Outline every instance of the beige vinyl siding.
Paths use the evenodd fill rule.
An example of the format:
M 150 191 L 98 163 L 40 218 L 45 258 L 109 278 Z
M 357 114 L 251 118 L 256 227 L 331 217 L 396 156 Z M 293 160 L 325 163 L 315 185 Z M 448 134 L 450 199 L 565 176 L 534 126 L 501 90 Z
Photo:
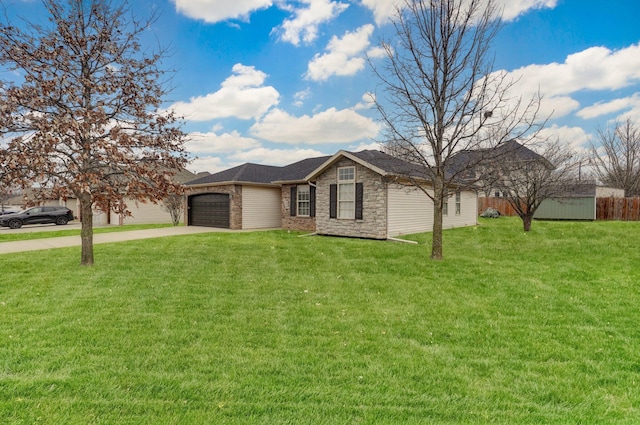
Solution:
M 94 208 L 93 213 L 93 225 L 96 226 L 101 226 L 108 225 L 108 214 L 101 210 L 98 210 Z M 116 221 L 111 223 L 112 224 L 118 224 L 118 220 L 116 218 Z M 115 213 L 112 213 L 112 219 L 114 214 Z M 80 215 L 78 209 L 78 216 Z
M 280 228 L 282 224 L 281 199 L 281 188 L 270 188 L 243 186 L 242 193 L 242 229 L 249 229 L 272 228 Z
M 154 204 L 150 202 L 144 203 L 131 200 L 127 200 L 127 206 L 132 215 L 124 217 L 124 224 L 130 225 L 133 224 L 167 224 L 172 223 L 171 215 L 161 202 Z M 119 224 L 119 219 L 118 215 L 112 212 L 111 217 L 111 224 Z
M 398 185 L 389 185 L 388 192 L 388 236 L 392 237 L 405 234 L 428 232 L 432 231 L 433 223 L 433 202 L 423 191 L 417 188 Z M 448 215 L 443 217 L 443 228 L 463 227 L 477 224 L 477 197 L 475 193 L 462 191 L 460 199 L 461 203 L 460 214 L 456 214 L 456 202 L 455 193 L 449 198 Z
M 456 200 L 455 191 L 449 199 L 449 214 L 443 218 L 443 228 L 450 228 L 470 226 L 477 224 L 477 197 L 474 192 L 462 191 L 460 194 L 460 201 L 461 203 L 460 214 L 456 214 Z
M 388 236 L 392 237 L 404 234 L 420 233 L 432 230 L 433 220 L 433 203 L 422 190 L 414 187 L 390 184 L 388 188 Z
M 94 208 L 93 224 L 97 226 L 112 225 L 111 226 L 141 224 L 172 224 L 171 215 L 161 202 L 154 204 L 150 202 L 144 203 L 135 201 L 131 199 L 125 200 L 128 209 L 131 213 L 131 216 L 120 217 L 116 212 L 112 211 L 108 214 L 101 210 Z M 79 215 L 79 206 L 75 206 L 78 208 L 77 214 Z
M 621 198 L 625 197 L 625 193 L 624 189 L 620 189 L 601 186 L 596 186 L 596 193 L 595 198 L 610 197 Z

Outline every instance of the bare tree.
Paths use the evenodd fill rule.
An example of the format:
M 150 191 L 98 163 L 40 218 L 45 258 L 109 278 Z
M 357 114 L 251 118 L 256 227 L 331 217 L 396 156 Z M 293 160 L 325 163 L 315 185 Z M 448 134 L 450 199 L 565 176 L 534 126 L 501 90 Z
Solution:
M 172 219 L 173 226 L 178 226 L 183 215 L 185 202 L 185 197 L 181 194 L 176 193 L 170 195 L 164 199 L 163 203 L 164 207 L 169 213 Z
M 378 67 L 372 65 L 386 96 L 374 98 L 386 128 L 385 142 L 388 152 L 421 166 L 431 183 L 429 188 L 414 182 L 434 203 L 433 237 L 431 259 L 442 259 L 443 206 L 453 187 L 459 186 L 463 177 L 469 178 L 468 170 L 476 164 L 453 164 L 456 152 L 496 146 L 513 138 L 520 138 L 544 125 L 537 122 L 540 96 L 527 101 L 509 96 L 516 82 L 507 80 L 505 73 L 493 72 L 493 62 L 489 54 L 492 42 L 500 26 L 499 15 L 493 0 L 405 0 L 393 20 L 396 37 L 381 44 L 386 54 L 385 65 Z
M 499 160 L 487 163 L 485 169 L 492 175 L 494 187 L 500 190 L 511 206 L 522 220 L 525 233 L 530 231 L 534 214 L 545 199 L 569 197 L 579 184 L 578 173 L 582 158 L 568 145 L 564 145 L 557 141 L 543 141 L 537 147 L 537 153 L 519 144 L 510 144 L 507 152 L 500 156 Z
M 12 197 L 20 194 L 20 190 L 8 185 L 3 182 L 0 175 L 0 212 L 6 211 L 7 201 Z
M 62 198 L 73 196 L 79 200 L 82 223 L 82 244 L 81 265 L 93 265 L 93 206 L 105 210 L 112 204 L 123 203 L 125 198 L 139 201 L 163 199 L 175 190 L 170 176 L 185 165 L 184 137 L 176 115 L 159 112 L 162 99 L 167 93 L 167 76 L 160 66 L 165 53 L 163 49 L 153 52 L 141 46 L 141 37 L 156 17 L 140 20 L 133 16 L 126 1 L 118 2 L 107 0 L 42 0 L 50 16 L 49 24 L 45 26 L 26 22 L 13 26 L 7 17 L 0 24 L 0 63 L 9 75 L 20 75 L 2 83 L 0 94 L 0 132 L 11 139 L 5 149 L 2 164 L 14 178 L 48 188 L 54 196 Z
M 598 178 L 606 185 L 625 190 L 625 196 L 640 196 L 640 130 L 635 123 L 629 119 L 624 122 L 617 122 L 611 127 L 604 129 L 598 129 L 598 145 L 592 144 L 590 149 L 591 157 L 591 163 Z

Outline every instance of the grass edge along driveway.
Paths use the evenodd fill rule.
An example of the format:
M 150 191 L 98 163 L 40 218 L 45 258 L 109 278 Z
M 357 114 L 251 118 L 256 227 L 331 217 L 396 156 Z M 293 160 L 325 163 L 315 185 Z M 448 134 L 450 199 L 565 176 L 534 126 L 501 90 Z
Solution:
M 608 222 L 536 222 L 528 235 L 522 232 L 516 219 L 481 220 L 481 226 L 445 231 L 445 261 L 428 261 L 429 234 L 412 235 L 421 245 L 329 237 L 300 237 L 280 231 L 236 234 L 206 234 L 96 246 L 96 267 L 77 267 L 77 248 L 0 256 L 0 422 L 14 424 L 40 423 L 51 424 L 442 424 L 568 424 L 630 424 L 640 422 L 640 341 L 637 308 L 640 302 L 640 223 Z

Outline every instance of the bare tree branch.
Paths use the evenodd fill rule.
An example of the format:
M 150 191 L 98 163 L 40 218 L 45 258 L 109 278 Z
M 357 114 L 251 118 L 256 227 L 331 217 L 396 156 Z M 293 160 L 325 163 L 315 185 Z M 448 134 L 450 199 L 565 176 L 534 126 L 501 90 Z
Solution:
M 579 170 L 582 160 L 570 146 L 557 141 L 545 140 L 535 146 L 539 152 L 535 153 L 523 146 L 516 143 L 510 148 L 510 152 L 504 155 L 497 161 L 493 161 L 486 164 L 485 172 L 489 173 L 493 178 L 492 184 L 494 188 L 499 189 L 523 222 L 524 232 L 530 231 L 534 214 L 543 202 L 548 199 L 570 197 L 580 183 L 579 178 Z M 529 155 L 523 155 L 523 151 L 528 151 Z
M 591 163 L 598 178 L 607 185 L 625 190 L 625 196 L 640 196 L 640 129 L 630 119 L 623 122 L 619 122 L 608 128 L 598 130 L 599 144 L 592 144 L 590 149 L 591 155 Z
M 422 166 L 431 181 L 431 187 L 423 190 L 434 202 L 433 240 L 431 258 L 442 259 L 442 230 L 443 206 L 453 187 L 460 187 L 462 177 L 470 178 L 468 172 L 476 164 L 462 164 L 454 158 L 461 151 L 493 147 L 512 139 L 530 137 L 543 127 L 545 121 L 539 122 L 538 115 L 540 96 L 527 100 L 509 98 L 516 82 L 507 80 L 506 74 L 493 72 L 493 62 L 490 51 L 493 40 L 500 28 L 499 11 L 494 0 L 405 0 L 397 10 L 393 21 L 396 37 L 382 42 L 386 60 L 383 66 L 378 67 L 369 61 L 384 93 L 382 97 L 375 96 L 374 101 L 385 125 L 384 143 L 388 153 Z

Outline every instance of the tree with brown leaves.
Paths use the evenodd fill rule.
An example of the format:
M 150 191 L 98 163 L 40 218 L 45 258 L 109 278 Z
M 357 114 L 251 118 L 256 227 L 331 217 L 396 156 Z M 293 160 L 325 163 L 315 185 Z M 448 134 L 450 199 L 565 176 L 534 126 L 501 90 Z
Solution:
M 161 111 L 161 103 L 167 92 L 166 72 L 160 67 L 166 52 L 162 49 L 151 53 L 141 45 L 141 36 L 155 20 L 155 15 L 143 20 L 134 18 L 126 2 L 113 2 L 109 0 L 42 0 L 50 16 L 48 26 L 22 21 L 16 26 L 6 17 L 0 24 L 0 66 L 14 79 L 2 81 L 0 89 L 0 132 L 9 141 L 2 150 L 0 160 L 11 180 L 46 188 L 55 196 L 64 199 L 72 196 L 78 199 L 80 207 L 82 249 L 81 265 L 94 264 L 93 243 L 93 206 L 103 210 L 127 200 L 158 202 L 180 189 L 170 178 L 187 163 L 183 134 L 177 116 Z

